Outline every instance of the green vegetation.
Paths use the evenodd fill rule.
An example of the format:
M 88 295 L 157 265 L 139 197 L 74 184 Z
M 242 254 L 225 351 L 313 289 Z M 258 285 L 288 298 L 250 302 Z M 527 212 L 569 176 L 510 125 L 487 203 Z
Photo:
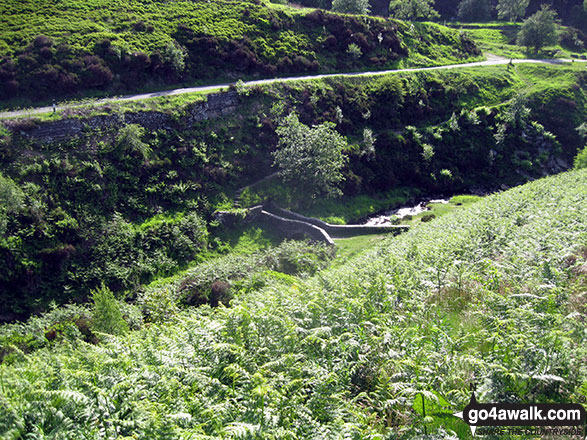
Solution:
M 465 195 L 459 195 L 457 196 L 451 197 L 448 203 L 428 203 L 426 206 L 430 209 L 419 214 L 405 218 L 397 223 L 407 225 L 414 227 L 432 220 L 447 214 L 455 210 L 460 211 L 481 200 L 481 196 Z
M 13 321 L 0 327 L 0 438 L 243 439 L 356 439 L 471 438 L 468 427 L 452 415 L 468 403 L 472 383 L 481 402 L 587 402 L 585 329 L 587 272 L 587 73 L 582 63 L 525 64 L 367 76 L 335 77 L 250 86 L 244 80 L 261 77 L 447 64 L 481 59 L 479 47 L 498 56 L 523 57 L 531 50 L 555 57 L 585 56 L 584 5 L 554 5 L 566 28 L 556 26 L 553 12 L 526 0 L 391 1 L 389 11 L 414 23 L 350 14 L 387 13 L 386 0 L 300 0 L 306 5 L 329 7 L 344 14 L 288 6 L 286 0 L 214 0 L 207 2 L 140 0 L 23 0 L 0 0 L 0 105 L 7 108 L 64 97 L 75 98 L 211 82 L 230 82 L 227 92 L 162 96 L 143 101 L 101 105 L 91 101 L 68 107 L 59 102 L 57 114 L 6 119 L 0 125 L 0 321 Z M 284 232 L 244 208 L 270 199 L 282 206 L 341 225 L 428 194 L 487 193 L 514 186 L 511 190 L 484 197 L 458 195 L 402 222 L 410 229 L 399 237 L 369 235 L 337 240 L 334 246 L 284 239 Z M 459 30 L 417 20 L 456 17 L 463 21 L 490 21 L 496 15 L 524 23 L 457 24 Z M 544 179 L 572 167 L 577 170 Z
M 17 437 L 42 433 L 46 436 L 97 437 L 102 432 L 125 437 L 157 438 L 208 437 L 236 438 L 240 436 L 308 438 L 330 432 L 365 438 L 381 436 L 412 438 L 423 433 L 471 438 L 467 425 L 446 415 L 462 409 L 470 398 L 469 385 L 477 382 L 479 401 L 538 402 L 585 402 L 587 378 L 584 339 L 586 239 L 585 170 L 540 180 L 475 203 L 471 208 L 445 216 L 399 237 L 390 239 L 343 265 L 306 280 L 267 273 L 264 286 L 244 292 L 229 308 L 180 309 L 167 323 L 155 323 L 121 337 L 111 336 L 98 345 L 56 339 L 51 349 L 41 348 L 30 354 L 14 354 L 0 366 L 2 374 L 0 426 L 4 435 Z
M 9 0 L 1 0 L 0 5 L 0 99 L 21 106 L 41 100 L 50 103 L 53 98 L 64 96 L 77 96 L 95 92 L 119 93 L 144 89 L 150 90 L 183 83 L 229 82 L 239 78 L 370 69 L 424 63 L 432 65 L 478 58 L 480 53 L 471 42 L 449 29 L 436 30 L 425 24 L 413 29 L 409 24 L 370 17 L 359 17 L 292 8 L 268 3 L 233 0 L 215 0 L 211 2 L 176 1 L 168 3 L 134 0 L 90 1 L 66 0 L 55 3 L 48 0 L 28 0 L 16 4 Z M 442 51 L 427 53 L 425 62 L 420 56 L 421 45 L 416 43 L 422 35 L 442 47 Z M 349 44 L 359 45 L 363 55 L 357 59 L 345 54 Z
M 574 168 L 576 169 L 587 168 L 587 145 L 581 150 L 580 150 L 574 160 Z M 587 141 L 587 123 L 584 122 L 576 128 L 577 131 L 581 137 L 583 141 Z
M 280 142 L 276 130 L 284 117 L 294 111 L 305 126 L 335 125 L 337 130 L 349 143 L 342 153 L 347 164 L 341 169 L 343 198 L 338 204 L 318 198 L 313 201 L 273 179 L 242 192 L 239 202 L 244 208 L 270 197 L 279 204 L 336 223 L 352 222 L 375 211 L 405 202 L 418 193 L 460 193 L 475 185 L 490 189 L 505 184 L 511 186 L 566 168 L 585 144 L 576 128 L 587 119 L 584 66 L 521 65 L 355 78 L 333 78 L 247 88 L 247 93 L 214 96 L 218 100 L 233 96 L 235 110 L 197 122 L 192 116 L 207 110 L 200 104 L 188 104 L 165 113 L 108 113 L 72 120 L 82 126 L 77 137 L 47 143 L 25 135 L 69 124 L 70 120 L 40 122 L 24 119 L 6 121 L 0 140 L 0 173 L 14 183 L 7 194 L 22 194 L 17 209 L 2 208 L 6 233 L 0 239 L 0 251 L 7 264 L 0 275 L 2 310 L 22 316 L 47 309 L 51 302 L 85 301 L 102 282 L 116 294 L 135 297 L 145 284 L 177 274 L 199 261 L 228 249 L 214 224 L 213 211 L 231 208 L 237 190 L 275 172 L 271 154 Z M 150 128 L 143 130 L 134 124 L 141 122 Z M 110 117 L 114 125 L 102 125 Z
M 4 177 L 0 172 L 0 235 L 4 235 L 6 232 L 9 214 L 18 213 L 23 198 L 23 194 L 19 187 L 9 178 Z
M 437 11 L 433 8 L 434 2 L 433 0 L 391 0 L 389 6 L 390 16 L 394 17 L 398 19 L 416 21 L 429 20 L 439 17 Z
M 457 16 L 460 21 L 469 22 L 479 22 L 489 21 L 491 14 L 491 7 L 488 0 L 462 0 L 459 4 L 457 12 Z
M 527 8 L 529 4 L 529 0 L 498 0 L 498 3 L 496 7 L 498 14 L 498 19 L 505 19 L 508 21 L 516 22 L 519 18 L 524 16 Z
M 332 0 L 332 11 L 342 13 L 361 14 L 365 15 L 369 13 L 370 9 L 370 5 L 368 0 Z
M 581 150 L 577 155 L 574 160 L 574 168 L 576 169 L 587 168 L 587 146 Z
M 290 113 L 281 123 L 275 132 L 279 137 L 279 143 L 274 154 L 274 165 L 279 169 L 279 173 L 282 178 L 294 191 L 299 193 L 301 197 L 311 200 L 317 196 L 332 197 L 343 194 L 338 187 L 343 177 L 341 171 L 344 165 L 345 157 L 341 152 L 348 147 L 345 140 L 334 128 L 336 124 L 327 122 L 311 128 L 299 122 L 298 116 L 294 113 Z
M 336 267 L 343 266 L 348 263 L 361 254 L 368 252 L 386 237 L 383 235 L 363 235 L 349 238 L 335 239 L 336 247 L 336 257 L 332 263 L 332 267 Z
M 517 38 L 518 45 L 525 46 L 528 50 L 531 48 L 537 53 L 544 46 L 557 44 L 558 40 L 556 13 L 544 5 L 541 10 L 524 21 Z
M 500 56 L 517 59 L 531 57 L 537 55 L 528 49 L 518 45 L 518 39 L 523 24 L 485 23 L 478 23 L 474 24 L 469 24 L 453 25 L 464 30 L 476 43 L 484 53 L 489 53 Z M 571 28 L 560 28 L 558 34 L 560 38 L 558 43 L 554 41 L 543 47 L 542 54 L 554 58 L 576 58 L 587 56 L 586 48 L 587 38 L 578 30 Z
M 95 331 L 115 335 L 121 335 L 127 333 L 129 328 L 127 323 L 123 318 L 121 307 L 111 291 L 103 285 L 99 288 L 92 292 L 92 299 L 94 307 L 92 315 L 92 326 Z

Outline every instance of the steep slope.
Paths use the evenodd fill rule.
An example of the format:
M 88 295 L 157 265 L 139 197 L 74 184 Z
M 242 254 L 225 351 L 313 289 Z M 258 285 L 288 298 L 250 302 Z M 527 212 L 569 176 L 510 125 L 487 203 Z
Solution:
M 179 0 L 168 2 L 131 0 L 91 1 L 66 0 L 55 2 L 48 0 L 28 0 L 21 2 L 1 0 L 0 7 L 0 99 L 27 97 L 33 100 L 52 98 L 82 91 L 98 90 L 119 91 L 170 83 L 220 80 L 236 80 L 242 77 L 282 75 L 309 72 L 325 72 L 406 65 L 431 65 L 473 59 L 481 53 L 470 40 L 456 31 L 432 24 L 410 24 L 371 17 L 340 15 L 313 10 L 302 10 L 255 1 L 217 0 L 211 2 Z
M 395 438 L 453 430 L 462 438 L 469 438 L 468 427 L 449 414 L 463 408 L 469 399 L 469 384 L 477 384 L 479 401 L 540 402 L 584 402 L 587 395 L 584 334 L 587 251 L 587 170 L 542 179 L 488 198 L 459 213 L 455 213 L 391 239 L 342 268 L 325 272 L 308 281 L 269 274 L 259 280 L 262 287 L 239 298 L 231 308 L 186 310 L 175 319 L 120 337 L 108 337 L 99 346 L 80 342 L 71 334 L 51 349 L 13 357 L 10 365 L 2 365 L 0 432 L 17 439 L 28 433 L 94 438 L 104 434 L 126 437 L 173 438 L 300 438 L 348 436 L 358 438 L 386 435 Z M 426 404 L 426 419 L 422 414 L 422 401 Z
M 345 169 L 344 193 L 351 202 L 354 196 L 372 196 L 404 186 L 427 193 L 465 191 L 473 187 L 491 189 L 512 185 L 564 169 L 582 145 L 576 128 L 587 116 L 585 88 L 587 76 L 581 66 L 504 66 L 498 67 L 414 73 L 367 78 L 338 78 L 247 88 L 206 97 L 184 98 L 175 105 L 139 104 L 133 109 L 110 107 L 49 121 L 19 120 L 5 122 L 10 128 L 0 132 L 0 173 L 15 184 L 5 183 L 22 200 L 7 214 L 6 233 L 0 236 L 0 254 L 6 266 L 0 274 L 0 308 L 6 313 L 30 313 L 45 309 L 52 300 L 61 303 L 82 300 L 102 282 L 117 292 L 128 291 L 133 295 L 154 278 L 171 275 L 215 244 L 209 237 L 212 211 L 229 207 L 236 189 L 273 173 L 271 153 L 278 142 L 275 130 L 283 116 L 295 110 L 306 125 L 334 122 L 339 132 L 349 137 L 348 165 Z M 286 188 L 272 180 L 267 191 L 245 195 L 247 202 L 254 203 L 267 195 L 295 207 L 305 201 L 291 198 Z M 373 154 L 363 154 L 364 129 L 370 129 L 375 139 Z M 342 215 L 330 208 L 344 204 L 333 203 L 312 215 Z M 368 201 L 356 218 L 369 214 L 372 204 Z

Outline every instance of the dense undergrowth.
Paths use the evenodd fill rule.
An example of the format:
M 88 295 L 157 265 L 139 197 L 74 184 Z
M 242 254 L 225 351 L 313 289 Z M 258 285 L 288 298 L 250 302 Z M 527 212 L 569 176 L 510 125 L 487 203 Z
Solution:
M 522 402 L 587 402 L 587 379 L 585 342 L 587 242 L 586 225 L 587 171 L 582 170 L 539 180 L 485 199 L 458 213 L 448 214 L 396 238 L 392 238 L 341 267 L 322 272 L 310 279 L 272 277 L 265 286 L 247 291 L 233 301 L 230 308 L 188 308 L 162 322 L 120 337 L 103 335 L 99 345 L 66 339 L 28 355 L 22 354 L 1 365 L 0 430 L 8 439 L 27 436 L 94 438 L 269 438 L 273 439 L 318 438 L 408 438 L 428 432 L 444 438 L 470 438 L 469 428 L 451 415 L 468 403 L 470 383 L 477 383 L 479 401 Z
M 16 3 L 4 0 L 0 4 L 0 99 L 25 98 L 33 101 L 95 90 L 118 92 L 185 82 L 227 81 L 245 77 L 372 69 L 404 65 L 436 65 L 477 58 L 481 55 L 471 40 L 459 32 L 434 24 L 411 24 L 378 18 L 343 15 L 271 5 L 257 1 L 217 0 L 213 2 L 174 1 L 165 3 L 153 1 L 89 1 L 65 0 L 57 3 L 44 0 L 30 0 Z
M 172 120 L 158 129 L 143 130 L 139 125 L 122 123 L 112 128 L 91 128 L 91 116 L 78 115 L 87 125 L 77 138 L 55 142 L 40 142 L 23 135 L 53 123 L 24 120 L 9 121 L 0 133 L 0 180 L 3 207 L 0 213 L 0 254 L 4 265 L 0 277 L 1 308 L 6 320 L 46 309 L 51 302 L 84 301 L 102 282 L 118 293 L 127 291 L 132 297 L 139 288 L 155 279 L 171 276 L 205 255 L 222 247 L 212 214 L 214 210 L 230 208 L 236 189 L 272 173 L 270 154 L 278 143 L 275 131 L 281 118 L 294 109 L 308 126 L 330 120 L 350 141 L 343 191 L 346 196 L 340 204 L 319 200 L 308 205 L 309 199 L 271 181 L 270 191 L 244 192 L 242 203 L 255 203 L 270 195 L 282 204 L 340 222 L 354 220 L 384 207 L 385 203 L 399 203 L 419 193 L 460 192 L 476 186 L 489 191 L 504 184 L 513 185 L 564 169 L 584 144 L 575 128 L 586 119 L 585 70 L 575 66 L 531 65 L 391 75 L 369 78 L 337 78 L 243 89 L 238 92 L 238 108 L 231 114 L 197 123 L 186 123 L 195 103 L 174 110 Z M 364 149 L 364 130 L 372 130 L 373 150 Z M 122 121 L 126 117 L 111 110 Z

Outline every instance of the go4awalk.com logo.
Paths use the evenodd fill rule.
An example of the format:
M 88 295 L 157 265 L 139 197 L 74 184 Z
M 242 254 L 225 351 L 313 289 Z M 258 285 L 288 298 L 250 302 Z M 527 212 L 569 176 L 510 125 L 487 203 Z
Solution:
M 581 404 L 536 404 L 478 403 L 473 392 L 470 401 L 463 411 L 453 414 L 463 420 L 470 426 L 472 434 L 513 435 L 537 435 L 541 436 L 550 435 L 585 435 L 586 410 Z

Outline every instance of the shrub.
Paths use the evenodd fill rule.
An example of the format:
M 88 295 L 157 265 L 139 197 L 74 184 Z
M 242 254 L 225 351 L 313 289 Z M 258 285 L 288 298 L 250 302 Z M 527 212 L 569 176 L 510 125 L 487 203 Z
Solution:
M 8 222 L 9 215 L 16 213 L 20 210 L 24 199 L 24 195 L 21 189 L 16 185 L 12 179 L 5 177 L 0 172 L 0 237 L 4 237 Z
M 119 132 L 117 137 L 117 141 L 120 147 L 124 149 L 136 152 L 142 156 L 143 160 L 147 161 L 152 152 L 151 147 L 140 139 L 145 135 L 145 128 L 137 124 L 129 124 L 122 127 Z
M 586 146 L 580 151 L 579 151 L 574 160 L 574 169 L 576 169 L 587 168 L 587 146 Z
M 92 292 L 93 309 L 92 314 L 92 328 L 98 332 L 107 333 L 114 335 L 120 335 L 126 333 L 129 329 L 127 324 L 123 317 L 120 304 L 113 294 L 111 290 L 103 285 Z
M 527 8 L 529 4 L 529 0 L 498 0 L 497 8 L 498 14 L 498 19 L 505 19 L 516 22 L 518 18 L 525 16 L 526 7 Z
M 147 290 L 138 295 L 137 303 L 148 321 L 153 322 L 161 322 L 169 319 L 176 315 L 179 309 L 177 305 L 175 296 L 172 292 L 170 288 L 147 288 Z
M 101 64 L 90 64 L 83 70 L 83 84 L 87 87 L 101 87 L 112 83 L 113 75 L 109 68 Z
M 428 222 L 432 220 L 437 217 L 435 215 L 431 213 L 426 213 L 428 214 L 425 214 L 421 217 L 421 221 L 424 222 Z
M 331 34 L 327 36 L 324 41 L 324 47 L 331 50 L 336 48 L 338 44 L 336 37 L 333 35 Z
M 389 4 L 389 14 L 395 18 L 405 20 L 429 20 L 439 16 L 438 12 L 433 8 L 434 0 L 392 0 Z
M 163 59 L 167 62 L 172 66 L 176 73 L 181 73 L 185 68 L 185 51 L 177 43 L 173 42 L 167 45 L 163 54 Z
M 358 45 L 354 43 L 350 43 L 347 49 L 346 53 L 356 60 L 360 58 L 363 54 L 361 49 Z

